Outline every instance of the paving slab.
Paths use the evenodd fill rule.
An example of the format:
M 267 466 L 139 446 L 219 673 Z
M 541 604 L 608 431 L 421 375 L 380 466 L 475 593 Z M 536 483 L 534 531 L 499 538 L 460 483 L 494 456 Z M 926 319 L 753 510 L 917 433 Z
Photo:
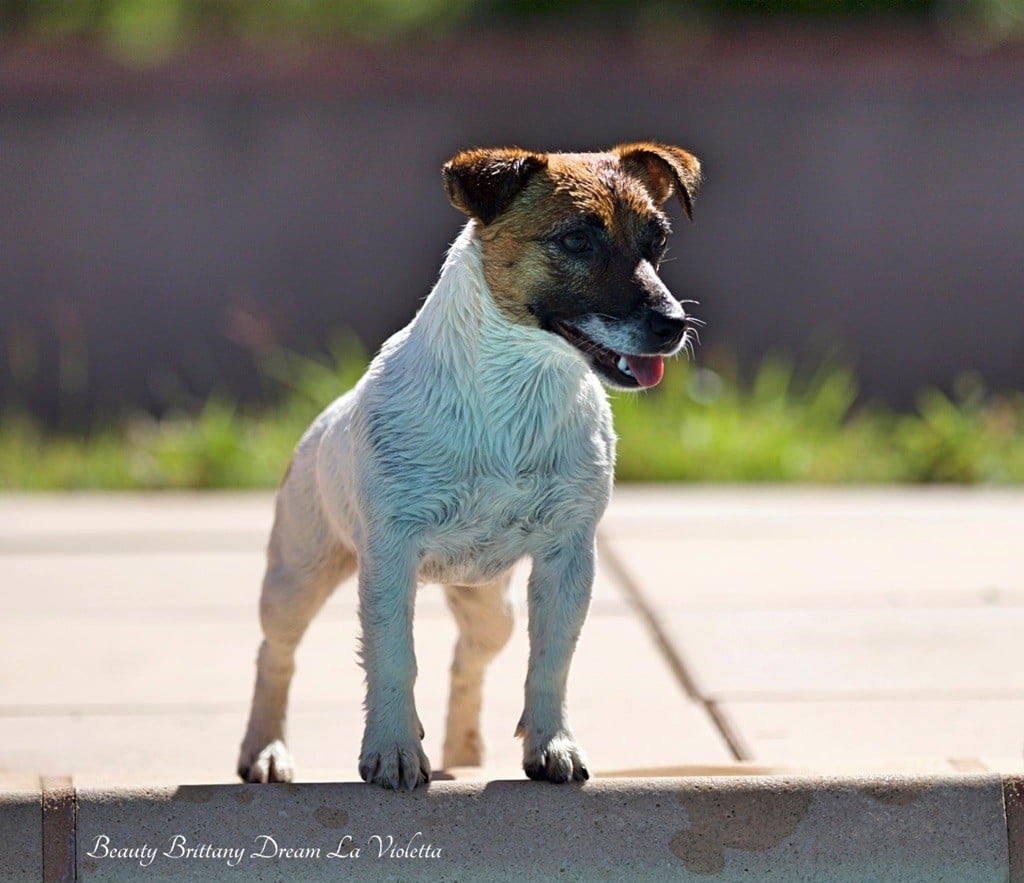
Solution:
M 248 641 L 226 642 L 222 633 L 218 652 L 226 653 L 217 670 L 237 670 L 236 692 L 225 696 L 216 691 L 231 685 L 228 678 L 213 674 L 165 681 L 150 705 L 144 702 L 149 677 L 171 678 L 175 669 L 144 666 L 142 673 L 120 681 L 122 689 L 132 686 L 134 703 L 121 704 L 116 690 L 100 694 L 108 703 L 101 706 L 76 704 L 49 710 L 27 707 L 0 712 L 0 760 L 7 768 L 56 772 L 178 773 L 185 781 L 230 779 L 246 718 L 252 654 Z M 570 682 L 570 704 L 575 730 L 596 769 L 630 767 L 639 764 L 726 763 L 731 757 L 700 706 L 688 700 L 656 657 L 633 619 L 615 616 L 592 616 L 585 628 Z M 296 679 L 289 730 L 301 779 L 353 779 L 362 730 L 362 679 L 354 657 L 346 659 L 325 627 L 309 634 Z M 519 629 L 489 675 L 484 698 L 483 732 L 489 769 L 513 774 L 519 767 L 521 747 L 512 734 L 521 712 L 527 648 L 525 629 Z M 427 732 L 426 751 L 439 766 L 450 652 L 456 631 L 447 619 L 437 618 L 430 642 L 418 635 L 420 675 L 416 700 Z M 635 689 L 632 670 L 621 667 L 619 654 L 624 652 L 646 670 L 645 689 Z M 356 639 L 355 622 L 349 622 L 345 638 Z M 210 704 L 203 708 L 194 697 L 207 697 Z
M 245 723 L 259 635 L 256 610 L 263 553 L 257 552 L 109 553 L 47 557 L 34 554 L 0 554 L 0 573 L 7 586 L 18 586 L 11 616 L 0 628 L 0 768 L 65 773 L 179 776 L 182 782 L 230 780 Z M 703 708 L 686 697 L 613 583 L 601 577 L 570 679 L 570 703 L 577 732 L 596 766 L 633 767 L 640 752 L 647 763 L 726 762 L 730 756 Z M 352 779 L 362 727 L 363 676 L 356 660 L 358 627 L 354 583 L 342 585 L 311 626 L 299 650 L 291 704 L 290 736 L 302 779 Z M 485 691 L 483 730 L 490 770 L 519 776 L 520 742 L 511 736 L 520 714 L 528 648 L 524 599 L 526 568 L 520 568 L 512 586 L 519 616 L 513 638 L 491 669 Z M 439 765 L 450 658 L 457 632 L 437 586 L 425 586 L 417 599 L 416 639 L 420 673 L 416 698 L 427 733 L 427 754 Z M 633 669 L 621 666 L 623 654 L 646 672 L 642 689 L 638 689 Z M 665 726 L 644 725 L 654 714 Z
M 1024 533 L 1024 496 L 1021 492 L 901 490 L 859 491 L 756 490 L 641 490 L 621 489 L 602 527 L 606 545 L 656 609 L 750 609 L 787 607 L 984 606 L 1024 604 L 1024 562 L 1017 546 Z
M 38 553 L 0 554 L 0 573 L 6 585 L 4 615 L 7 623 L 49 623 L 58 618 L 71 622 L 94 620 L 123 624 L 155 618 L 170 621 L 256 621 L 264 561 L 261 550 L 202 552 L 178 550 L 170 553 L 124 551 L 69 555 Z
M 720 523 L 743 525 L 746 521 L 813 524 L 836 518 L 856 519 L 866 523 L 883 516 L 903 521 L 959 521 L 962 525 L 987 520 L 999 523 L 1020 521 L 1024 490 L 1014 487 L 927 485 L 836 486 L 814 485 L 729 484 L 715 485 L 686 484 L 618 484 L 602 524 L 619 535 L 649 536 L 653 524 L 669 535 L 683 522 L 713 530 Z
M 171 551 L 105 551 L 79 555 L 8 552 L 0 555 L 0 574 L 8 593 L 4 620 L 21 623 L 48 623 L 57 619 L 122 623 L 134 621 L 200 621 L 248 623 L 257 622 L 259 596 L 265 561 L 262 548 L 240 551 L 182 549 Z M 339 587 L 317 618 L 339 619 L 356 617 L 355 579 L 350 579 Z M 416 614 L 448 610 L 437 586 L 424 586 L 417 595 Z M 598 608 L 607 601 L 622 602 L 623 596 L 611 579 L 601 577 L 594 586 L 593 603 Z M 528 567 L 522 566 L 516 569 L 511 594 L 520 605 L 525 604 Z
M 0 493 L 0 551 L 34 551 L 42 547 L 45 551 L 89 553 L 90 546 L 81 544 L 80 539 L 105 545 L 107 540 L 161 538 L 167 546 L 182 541 L 194 544 L 209 536 L 227 536 L 257 547 L 265 546 L 273 516 L 273 494 L 265 491 L 215 492 L 159 492 L 89 493 Z
M 1024 511 L 1021 491 L 907 489 L 619 488 L 602 527 L 603 571 L 573 669 L 569 700 L 577 731 L 597 770 L 622 773 L 729 762 L 729 752 L 711 714 L 721 715 L 750 749 L 750 758 L 790 758 L 786 747 L 819 732 L 818 753 L 807 747 L 800 769 L 858 759 L 861 770 L 896 761 L 909 769 L 945 770 L 951 758 L 1020 757 L 1010 744 L 1021 731 L 1024 674 L 1016 660 L 1024 610 L 1024 574 L 1018 549 Z M 179 782 L 228 781 L 248 702 L 258 632 L 255 613 L 273 495 L 257 494 L 0 495 L 0 577 L 6 612 L 0 627 L 0 769 L 146 777 L 175 773 Z M 361 726 L 362 674 L 355 661 L 355 599 L 351 584 L 341 588 L 315 622 L 300 652 L 293 704 L 292 738 L 302 778 L 351 779 Z M 484 726 L 491 772 L 518 776 L 519 743 L 509 735 L 520 711 L 526 656 L 524 570 L 516 577 L 518 631 L 492 670 L 485 693 Z M 416 635 L 421 673 L 417 695 L 431 757 L 438 758 L 454 627 L 437 587 L 426 587 L 418 598 Z M 698 696 L 690 697 L 648 627 L 646 613 L 664 630 Z M 897 711 L 903 698 L 937 705 L 916 730 L 912 719 Z M 646 607 L 637 609 L 618 583 L 619 567 Z M 836 712 L 816 725 L 814 702 L 835 702 Z M 861 753 L 831 750 L 858 742 Z M 774 737 L 777 754 L 764 754 Z
M 605 544 L 657 609 L 770 609 L 804 607 L 851 608 L 880 607 L 1021 606 L 1024 602 L 1024 570 L 1008 536 L 974 539 L 954 527 L 917 538 L 906 527 L 882 522 L 867 529 L 805 528 L 784 532 L 760 529 L 754 537 L 738 538 L 725 529 L 713 536 L 693 536 L 681 531 L 671 540 L 661 537 L 608 539 Z M 963 553 L 965 542 L 973 552 Z
M 0 758 L 7 769 L 37 770 L 46 775 L 74 774 L 79 779 L 120 785 L 135 782 L 155 782 L 185 784 L 238 782 L 235 767 L 246 718 L 243 707 L 229 712 L 215 710 L 187 712 L 140 710 L 64 714 L 0 716 Z M 327 710 L 294 710 L 291 719 L 291 746 L 300 760 L 300 778 L 305 781 L 355 780 L 359 741 L 349 738 L 359 732 L 356 722 L 362 719 L 361 703 L 353 700 L 346 711 L 339 702 Z
M 663 618 L 674 645 L 684 654 L 704 695 L 720 700 L 828 698 L 1024 698 L 1024 666 L 1020 666 L 1020 635 L 1024 633 L 1024 608 L 902 609 L 860 610 L 670 611 Z
M 879 758 L 887 758 L 891 769 L 909 769 L 915 761 L 924 758 L 945 758 L 961 769 L 991 768 L 1006 772 L 1024 773 L 1024 700 L 951 700 L 941 701 L 910 699 L 883 701 L 725 702 L 719 708 L 741 733 L 752 760 L 767 764 L 781 764 L 803 768 L 861 769 Z
M 708 880 L 815 880 L 900 883 L 1005 883 L 1011 875 L 1002 778 L 993 774 L 951 777 L 911 778 L 803 779 L 786 777 L 596 780 L 581 788 L 526 782 L 438 782 L 408 795 L 358 785 L 202 786 L 141 790 L 79 789 L 77 827 L 78 880 L 221 880 L 231 873 L 254 880 L 354 878 L 420 880 Z

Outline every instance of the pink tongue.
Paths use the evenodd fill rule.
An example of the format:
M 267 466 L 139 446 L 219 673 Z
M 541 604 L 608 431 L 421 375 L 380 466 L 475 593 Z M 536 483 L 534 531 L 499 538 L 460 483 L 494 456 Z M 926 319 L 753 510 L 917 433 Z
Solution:
M 638 382 L 640 386 L 645 388 L 655 386 L 662 380 L 664 373 L 664 363 L 661 356 L 649 356 L 625 355 L 626 361 L 634 377 Z

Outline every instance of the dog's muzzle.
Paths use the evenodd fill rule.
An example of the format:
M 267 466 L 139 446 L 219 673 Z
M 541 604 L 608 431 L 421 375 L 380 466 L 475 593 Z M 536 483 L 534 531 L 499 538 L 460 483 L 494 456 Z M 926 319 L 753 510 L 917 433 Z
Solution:
M 579 351 L 607 384 L 622 389 L 650 388 L 658 384 L 664 376 L 664 357 L 674 355 L 684 342 L 692 321 L 677 307 L 678 313 L 666 314 L 656 310 L 649 310 L 633 319 L 615 320 L 603 316 L 591 315 L 570 320 L 554 320 L 551 329 Z

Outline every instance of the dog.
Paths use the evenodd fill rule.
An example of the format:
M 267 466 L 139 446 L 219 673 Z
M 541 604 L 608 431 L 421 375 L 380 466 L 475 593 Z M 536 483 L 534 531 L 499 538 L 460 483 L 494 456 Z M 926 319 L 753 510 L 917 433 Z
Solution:
M 523 712 L 515 734 L 523 739 L 523 768 L 530 778 L 559 783 L 589 779 L 587 761 L 568 724 L 565 695 L 570 662 L 589 604 L 595 572 L 595 535 L 612 489 L 616 439 L 605 388 L 633 390 L 655 386 L 663 377 L 664 360 L 689 343 L 693 322 L 657 275 L 670 229 L 664 206 L 674 193 L 690 218 L 701 166 L 685 149 L 642 141 L 598 153 L 537 153 L 515 148 L 466 150 L 454 156 L 441 170 L 447 196 L 469 219 L 447 256 L 437 283 L 411 323 L 388 340 L 355 387 L 324 410 L 299 442 L 278 493 L 260 605 L 263 634 L 251 711 L 237 770 L 249 782 L 291 782 L 295 766 L 284 740 L 286 707 L 296 648 L 309 623 L 338 583 L 357 571 L 362 664 L 366 675 L 365 727 L 359 762 L 361 779 L 391 789 L 412 789 L 431 778 L 413 693 L 417 671 L 412 632 L 415 591 L 420 582 L 441 583 L 460 630 L 453 661 L 443 760 L 445 767 L 481 764 L 479 721 L 484 670 L 510 637 L 514 621 L 507 593 L 510 571 L 524 557 L 533 560 L 528 589 L 530 651 Z

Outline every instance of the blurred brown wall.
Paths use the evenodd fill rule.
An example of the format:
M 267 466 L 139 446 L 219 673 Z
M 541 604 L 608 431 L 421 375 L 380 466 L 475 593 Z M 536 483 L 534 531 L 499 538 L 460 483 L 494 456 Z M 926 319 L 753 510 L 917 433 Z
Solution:
M 947 385 L 964 368 L 975 368 L 996 388 L 1024 388 L 1024 58 L 1020 49 L 981 59 L 959 58 L 917 31 L 800 32 L 752 30 L 696 39 L 686 34 L 571 36 L 495 34 L 406 48 L 322 49 L 299 55 L 260 56 L 208 47 L 160 71 L 126 72 L 90 52 L 0 47 L 0 399 L 73 424 L 124 405 L 158 408 L 218 389 L 254 397 L 266 391 L 254 367 L 253 351 L 275 342 L 307 352 L 323 348 L 329 329 L 353 327 L 372 347 L 407 321 L 430 286 L 462 219 L 444 199 L 437 169 L 450 153 L 466 145 L 515 143 L 540 149 L 598 149 L 626 139 L 653 138 L 688 146 L 704 160 L 706 178 L 691 226 L 679 218 L 665 277 L 678 295 L 700 299 L 706 351 L 733 349 L 749 365 L 771 350 L 817 355 L 837 345 L 859 370 L 865 395 L 905 405 L 923 384 Z

